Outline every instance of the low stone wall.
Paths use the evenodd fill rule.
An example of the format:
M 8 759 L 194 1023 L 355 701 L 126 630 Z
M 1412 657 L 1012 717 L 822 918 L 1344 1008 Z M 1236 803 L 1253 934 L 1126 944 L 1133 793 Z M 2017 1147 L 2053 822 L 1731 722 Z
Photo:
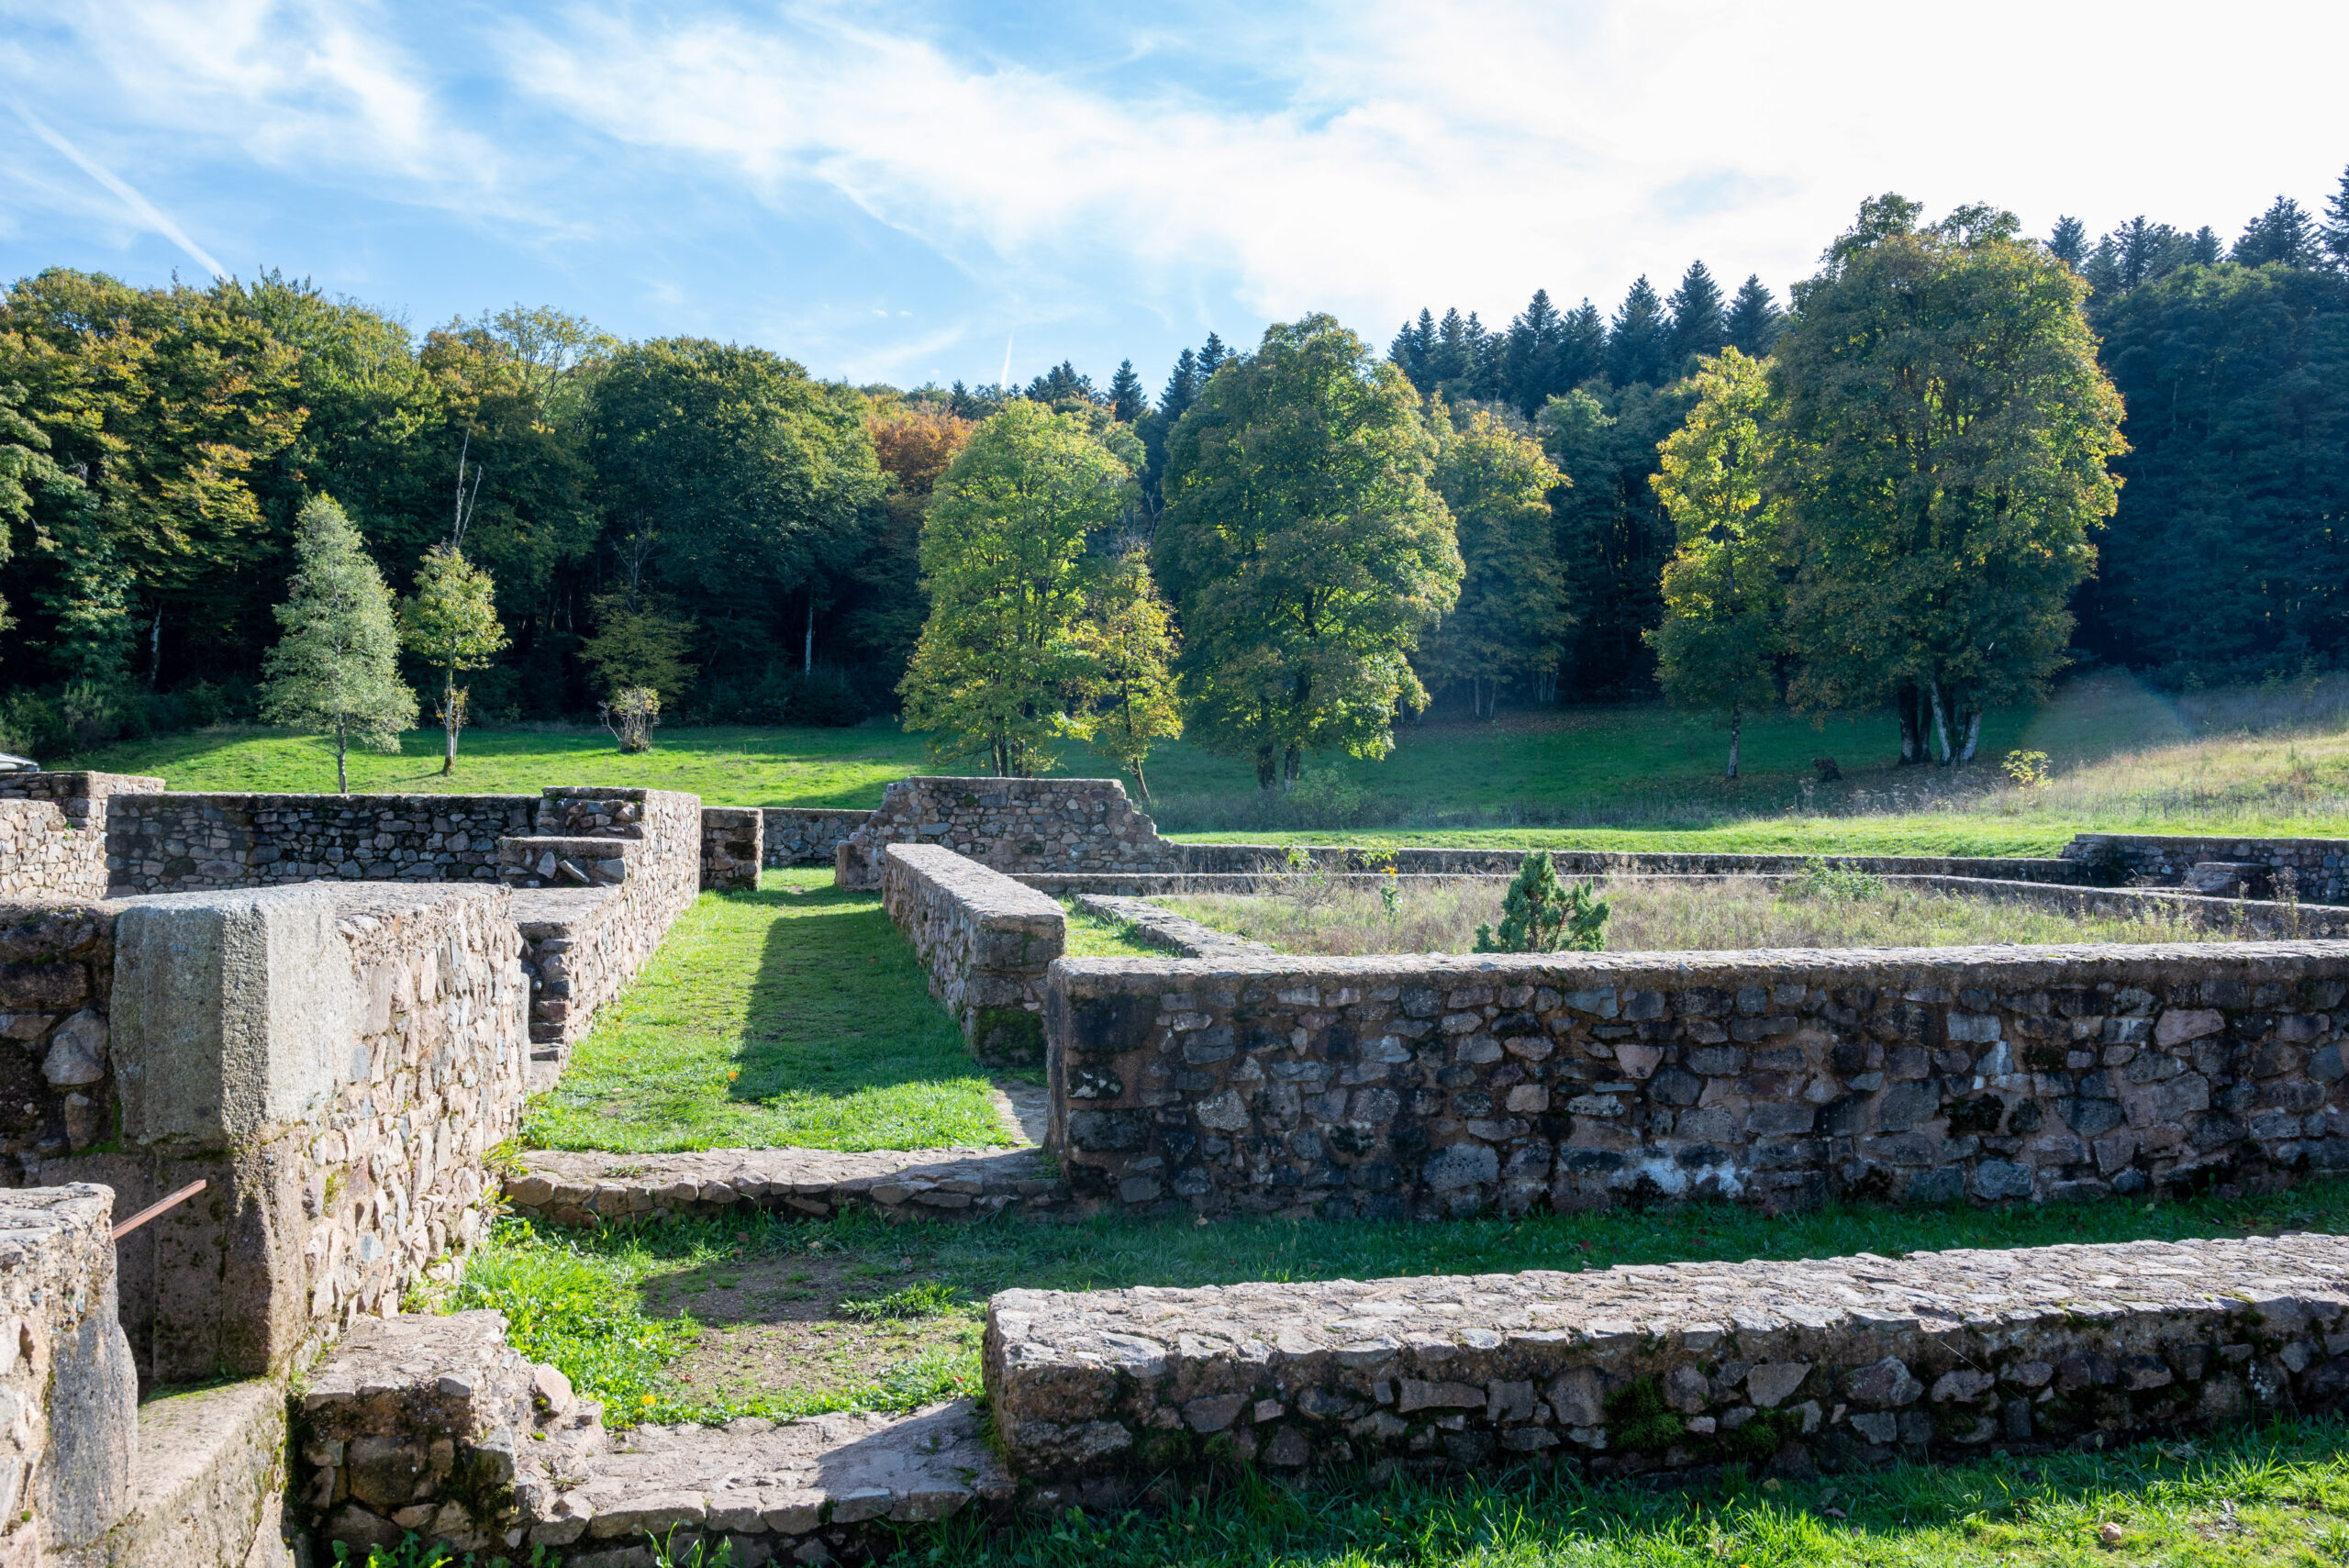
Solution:
M 2279 874 L 2289 872 L 2299 901 L 2349 905 L 2349 840 L 2301 839 L 2243 840 L 2186 836 L 2097 834 L 2078 834 L 2062 852 L 2063 860 L 2077 868 L 2081 880 L 2107 884 L 2138 883 L 2166 886 L 2181 886 L 2195 866 L 2208 862 L 2253 867 L 2251 895 L 2262 898 L 2280 898 Z
M 518 1215 L 543 1224 L 579 1226 L 657 1214 L 718 1215 L 740 1207 L 828 1219 L 848 1210 L 867 1210 L 888 1219 L 976 1219 L 1011 1213 L 1057 1213 L 1068 1207 L 1067 1184 L 1050 1174 L 1038 1150 L 960 1148 L 852 1152 L 788 1148 L 621 1156 L 590 1151 L 532 1151 L 520 1157 L 522 1173 L 505 1179 L 506 1201 Z
M 1985 877 L 2050 883 L 2075 883 L 2086 880 L 2078 865 L 2064 859 L 1909 856 L 1879 856 L 1550 851 L 1559 876 L 1798 874 L 1817 861 L 1879 875 Z M 1314 867 L 1328 872 L 1375 872 L 1390 857 L 1397 873 L 1434 876 L 1514 875 L 1528 851 L 1522 849 L 1400 848 L 1374 851 L 1353 846 L 1303 846 Z M 1179 852 L 1179 863 L 1163 869 L 1195 874 L 1276 874 L 1290 871 L 1289 850 L 1282 846 L 1183 843 L 1168 846 Z
M 75 828 L 102 828 L 106 823 L 110 800 L 119 795 L 163 793 L 167 781 L 159 777 L 74 770 L 58 773 L 0 773 L 0 798 L 50 801 L 54 804 Z
M 757 808 L 702 807 L 701 812 L 702 841 L 702 888 L 707 889 L 756 891 L 763 861 L 763 812 Z
M 100 1185 L 74 1184 L 0 1192 L 0 1313 L 6 1314 L 6 1357 L 0 1364 L 0 1407 L 9 1418 L 0 1444 L 0 1563 L 83 1562 L 131 1506 L 138 1428 L 138 1379 L 117 1316 L 113 1195 Z
M 1130 924 L 1137 940 L 1186 958 L 1271 956 L 1275 951 L 1267 945 L 1225 932 L 1141 898 L 1081 893 L 1074 900 L 1080 910 L 1104 919 Z
M 108 884 L 104 832 L 78 826 L 50 800 L 0 798 L 0 901 L 104 898 Z
M 954 1016 L 975 1059 L 989 1065 L 1032 1064 L 1043 1056 L 1042 1023 L 1044 978 L 1050 966 L 1064 951 L 1065 917 L 1057 902 L 945 849 L 930 845 L 890 844 L 886 850 L 884 902 L 892 919 L 911 942 L 930 976 L 930 991 Z
M 2092 947 L 1274 960 L 1063 959 L 1047 986 L 1052 1141 L 1078 1196 L 1139 1210 L 1438 1216 L 1698 1195 L 1786 1207 L 1839 1194 L 1923 1201 L 2068 1198 L 2194 1185 L 2283 1184 L 2303 1171 L 2349 1168 L 2348 942 Z
M 835 865 L 839 847 L 873 818 L 871 809 L 842 809 L 763 807 L 763 864 L 774 869 L 807 864 Z
M 369 795 L 117 793 L 106 802 L 105 818 L 111 886 L 119 895 L 224 889 L 319 880 L 496 881 L 500 873 L 500 840 L 534 831 L 537 802 L 528 795 Z
M 0 1152 L 8 1155 L 13 1168 L 0 1176 L 17 1176 L 40 1161 L 89 1146 L 113 1134 L 117 1104 L 110 1057 L 109 999 L 114 979 L 115 905 L 90 902 L 0 907 Z
M 1182 848 L 1160 838 L 1151 819 L 1135 809 L 1117 780 L 954 778 L 918 776 L 890 783 L 879 809 L 841 846 L 836 858 L 837 885 L 868 890 L 882 885 L 886 849 L 894 843 L 942 847 L 1001 873 L 1179 870 Z
M 2314 1415 L 2342 1408 L 2349 1379 L 2349 1238 L 2287 1237 L 1740 1263 L 1694 1263 L 1555 1273 L 1065 1294 L 1008 1290 L 990 1300 L 983 1364 L 991 1407 L 1010 1463 L 1031 1485 L 1108 1473 L 1139 1481 L 1227 1448 L 1235 1457 L 1284 1472 L 1381 1459 L 1428 1468 L 1486 1467 L 1547 1456 L 1601 1477 L 1667 1473 L 1729 1462 L 1838 1471 L 2087 1446 L 2275 1414 Z
M 119 1139 L 100 1151 L 23 1161 L 28 1182 L 98 1181 L 113 1188 L 124 1208 L 138 1208 L 200 1177 L 209 1189 L 128 1236 L 120 1246 L 122 1315 L 143 1378 L 153 1384 L 275 1373 L 359 1316 L 395 1307 L 405 1290 L 434 1270 L 451 1271 L 481 1231 L 496 1184 L 482 1169 L 488 1150 L 517 1131 L 525 1095 L 528 1045 L 520 944 L 507 888 L 362 884 L 161 895 L 116 905 L 110 1064 L 119 1105 Z

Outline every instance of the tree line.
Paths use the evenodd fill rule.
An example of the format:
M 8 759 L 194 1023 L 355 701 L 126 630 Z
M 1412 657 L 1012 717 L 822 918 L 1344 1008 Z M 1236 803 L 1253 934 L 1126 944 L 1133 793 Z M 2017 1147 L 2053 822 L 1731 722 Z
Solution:
M 1728 292 L 1698 262 L 1664 295 L 1642 278 L 1610 316 L 1540 293 L 1504 328 L 1424 309 L 1379 353 L 1325 317 L 1276 326 L 1245 352 L 1210 334 L 1150 397 L 1130 360 L 1102 386 L 1065 361 L 1021 386 L 846 387 L 764 350 L 686 339 L 622 343 L 557 310 L 514 308 L 417 333 L 395 317 L 279 274 L 152 290 L 60 269 L 18 281 L 0 304 L 1 744 L 46 755 L 144 728 L 291 714 L 264 685 L 317 497 L 329 497 L 387 598 L 395 684 L 423 688 L 453 751 L 464 722 L 573 716 L 601 706 L 640 741 L 651 721 L 843 723 L 895 709 L 1003 772 L 1039 766 L 1057 737 L 1117 735 L 1133 766 L 1180 725 L 1281 783 L 1317 751 L 1377 751 L 1396 714 L 1441 697 L 1469 711 L 1655 690 L 1736 716 L 1765 703 L 1895 708 L 1912 755 L 1959 756 L 1981 711 L 2034 690 L 2066 662 L 2107 658 L 2183 682 L 2334 663 L 2349 647 L 2343 447 L 2349 429 L 2349 182 L 2319 216 L 2280 197 L 2233 241 L 2139 218 L 2093 240 L 2069 217 L 2036 242 L 1986 208 L 1932 224 L 1893 197 L 1874 203 L 1783 307 L 1756 277 Z M 1827 354 L 1820 326 L 1867 292 L 1901 320 L 1877 361 Z M 1928 331 L 1914 314 L 1965 298 L 2054 357 L 1998 361 L 1955 320 Z M 1946 408 L 2026 363 L 2069 400 L 1983 417 Z M 1875 440 L 1912 462 L 1857 476 L 1823 458 Z M 1032 534 L 1004 509 L 1027 485 L 1053 519 Z M 1874 436 L 1838 423 L 1902 398 L 1913 406 Z M 1019 683 L 955 650 L 1024 649 Z

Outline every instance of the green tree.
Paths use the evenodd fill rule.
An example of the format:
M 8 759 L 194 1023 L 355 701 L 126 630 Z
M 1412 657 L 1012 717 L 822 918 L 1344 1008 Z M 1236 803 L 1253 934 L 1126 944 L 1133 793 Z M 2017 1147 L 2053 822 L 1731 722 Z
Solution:
M 1605 927 L 1610 913 L 1609 905 L 1597 899 L 1595 884 L 1586 881 L 1569 888 L 1559 882 L 1549 851 L 1536 851 L 1526 855 L 1504 896 L 1504 916 L 1497 935 L 1488 926 L 1478 926 L 1474 951 L 1480 952 L 1542 952 L 1557 951 L 1599 951 L 1605 949 Z
M 1673 361 L 1671 325 L 1663 301 L 1644 274 L 1634 281 L 1611 324 L 1607 345 L 1605 369 L 1609 380 L 1619 389 L 1639 384 L 1659 386 L 1675 378 L 1677 365 Z
M 1695 395 L 1685 382 L 1659 390 L 1639 385 L 1615 390 L 1581 388 L 1551 401 L 1535 423 L 1547 453 L 1575 484 L 1553 493 L 1558 555 L 1566 574 L 1565 598 L 1579 618 L 1568 633 L 1564 671 L 1583 695 L 1651 692 L 1653 655 L 1642 636 L 1661 621 L 1660 573 L 1674 547 L 1675 529 L 1649 480 L 1659 470 L 1659 444 L 1682 420 Z
M 1549 500 L 1551 492 L 1570 483 L 1549 461 L 1537 441 L 1507 428 L 1487 410 L 1471 412 L 1465 429 L 1455 431 L 1439 398 L 1431 421 L 1441 441 L 1432 484 L 1453 517 L 1464 571 L 1455 608 L 1424 639 L 1413 663 L 1431 690 L 1457 681 L 1468 684 L 1473 712 L 1488 718 L 1496 713 L 1499 687 L 1516 681 L 1540 681 L 1557 667 L 1570 623 Z
M 14 529 L 31 517 L 37 496 L 56 488 L 68 492 L 64 504 L 71 507 L 81 501 L 79 481 L 59 470 L 50 454 L 50 441 L 39 427 L 19 410 L 26 395 L 22 386 L 0 384 L 0 565 L 12 557 Z M 0 598 L 0 631 L 13 627 L 5 598 Z
M 323 495 L 306 505 L 298 517 L 295 544 L 297 562 L 286 600 L 275 611 L 284 634 L 264 659 L 263 716 L 267 721 L 334 736 L 340 793 L 349 795 L 346 755 L 352 741 L 386 752 L 398 751 L 400 732 L 415 723 L 418 710 L 414 693 L 398 678 L 398 636 L 390 593 L 341 506 Z
M 997 776 L 1030 776 L 1052 766 L 1053 740 L 1087 732 L 1082 706 L 1092 663 L 1079 628 L 1093 586 L 1086 553 L 1089 540 L 1126 515 L 1141 449 L 1123 426 L 1105 426 L 1120 439 L 1114 450 L 1082 412 L 1056 413 L 1040 403 L 1016 399 L 979 427 L 938 482 L 924 520 L 919 560 L 931 608 L 902 684 L 905 727 L 930 732 L 930 747 L 940 756 L 983 754 Z
M 401 605 L 401 631 L 406 649 L 441 672 L 442 688 L 440 710 L 445 739 L 442 775 L 453 773 L 460 733 L 466 721 L 467 690 L 457 685 L 458 672 L 485 668 L 507 643 L 495 610 L 493 581 L 488 573 L 467 561 L 456 545 L 444 543 L 429 551 L 415 578 L 417 592 Z
M 1756 274 L 1750 274 L 1732 298 L 1725 321 L 1726 341 L 1751 358 L 1758 359 L 1768 355 L 1784 328 L 1784 313 Z
M 1143 767 L 1155 744 L 1179 737 L 1184 726 L 1171 664 L 1180 649 L 1170 613 L 1157 591 L 1143 550 L 1130 550 L 1099 586 L 1081 630 L 1092 668 L 1090 674 L 1092 736 L 1096 750 L 1112 757 L 1133 777 L 1141 801 L 1151 801 Z
M 1795 322 L 1770 359 L 1770 389 L 1782 408 L 1778 451 L 1801 563 L 1789 601 L 1789 628 L 1801 662 L 1791 694 L 1801 707 L 1850 709 L 1891 701 L 1901 721 L 1904 757 L 1920 757 L 1927 740 L 1943 763 L 1971 756 L 1986 710 L 2037 695 L 2063 662 L 2073 622 L 2065 601 L 2095 560 L 2087 532 L 2114 510 L 2115 488 L 2106 463 L 2121 450 L 2120 398 L 2096 361 L 2096 342 L 2081 310 L 2086 284 L 2039 245 L 2018 239 L 2012 215 L 1980 206 L 1960 208 L 1939 225 L 1919 226 L 1917 205 L 1890 195 L 1865 203 L 1855 226 L 1829 250 L 1823 272 L 1798 288 Z
M 1731 347 L 1700 361 L 1694 382 L 1698 399 L 1683 425 L 1660 445 L 1660 471 L 1650 480 L 1676 529 L 1678 548 L 1662 573 L 1663 621 L 1646 638 L 1657 655 L 1657 675 L 1667 700 L 1677 706 L 1715 709 L 1724 714 L 1731 734 L 1725 776 L 1738 777 L 1742 723 L 1747 713 L 1774 702 L 1776 668 L 1784 651 L 1781 506 L 1768 490 L 1770 395 L 1763 365 Z
M 1430 484 L 1435 447 L 1408 379 L 1327 315 L 1268 328 L 1256 353 L 1226 361 L 1171 435 L 1165 484 L 1167 510 L 1155 537 L 1158 574 L 1178 606 L 1186 643 L 1180 664 L 1195 731 L 1213 751 L 1252 756 L 1262 789 L 1297 779 L 1306 751 L 1341 750 L 1358 757 L 1382 757 L 1392 747 L 1392 718 L 1398 706 L 1423 707 L 1428 697 L 1408 660 L 1418 638 L 1454 604 L 1463 571 L 1451 517 Z
M 1724 300 L 1719 286 L 1701 260 L 1693 261 L 1667 302 L 1672 322 L 1671 363 L 1675 373 L 1681 369 L 1691 358 L 1711 354 L 1729 340 Z

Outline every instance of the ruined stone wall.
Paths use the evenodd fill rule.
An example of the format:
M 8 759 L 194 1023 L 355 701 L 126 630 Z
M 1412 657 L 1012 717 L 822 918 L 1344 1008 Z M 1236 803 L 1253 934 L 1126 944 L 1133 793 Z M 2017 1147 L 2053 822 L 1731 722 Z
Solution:
M 0 1192 L 0 1319 L 5 1319 L 6 1352 L 0 1370 L 0 1563 L 83 1562 L 131 1504 L 138 1429 L 138 1380 L 117 1317 L 113 1195 L 101 1186 L 77 1184 Z
M 2083 879 L 2110 884 L 2147 884 L 2165 886 L 2181 886 L 2196 865 L 2209 862 L 2255 867 L 2248 892 L 2253 898 L 2279 898 L 2278 873 L 2289 871 L 2299 900 L 2349 905 L 2349 840 L 2300 839 L 2250 840 L 2182 836 L 2084 833 L 2077 836 L 2063 850 L 2061 858 L 2079 868 Z
M 1677 1263 L 1592 1271 L 1074 1293 L 1009 1290 L 990 1300 L 983 1366 L 996 1431 L 1036 1502 L 1110 1502 L 1119 1476 L 1137 1485 L 1193 1465 L 1218 1446 L 1280 1473 L 1392 1459 L 1493 1468 L 1542 1455 L 1600 1478 L 1683 1473 L 1724 1463 L 1870 1472 L 1890 1464 L 2081 1449 L 2285 1412 L 2310 1416 L 2342 1407 L 2349 1380 L 2349 1240 L 2326 1234 L 1775 1262 Z
M 57 773 L 0 773 L 0 799 L 45 800 L 56 805 L 76 828 L 103 827 L 110 801 L 117 795 L 158 794 L 165 790 L 166 781 L 159 777 L 74 770 Z
M 451 1270 L 481 1231 L 496 1181 L 483 1171 L 486 1152 L 518 1129 L 529 1052 L 519 936 L 504 887 L 357 884 L 157 895 L 115 906 L 110 1067 L 121 1132 L 110 1150 L 21 1160 L 28 1184 L 102 1181 L 133 1209 L 202 1177 L 209 1188 L 122 1242 L 122 1317 L 144 1378 L 164 1383 L 273 1373 L 359 1315 L 395 1310 L 404 1291 L 432 1269 Z
M 881 886 L 885 851 L 890 844 L 921 844 L 944 848 L 1002 873 L 1180 870 L 1182 848 L 1160 838 L 1151 819 L 1134 808 L 1118 780 L 922 777 L 902 779 L 888 784 L 880 808 L 840 847 L 836 860 L 837 885 L 868 890 Z
M 2201 1184 L 2269 1184 L 2310 1170 L 2349 1169 L 2348 942 L 2094 947 L 1279 960 L 1064 960 L 1051 972 L 1047 1019 L 1053 1142 L 1077 1195 L 1146 1212 L 1309 1212 L 1394 1217 L 1594 1207 L 1647 1195 L 1706 1195 L 1785 1207 L 1842 1194 L 1921 1201 L 2072 1198 Z
M 976 1060 L 990 1064 L 1030 1064 L 1041 1057 L 1045 977 L 1050 966 L 1064 951 L 1065 917 L 1058 903 L 981 865 L 936 846 L 895 844 L 886 847 L 884 901 L 892 919 L 911 942 L 930 976 L 931 992 L 955 1017 Z
M 763 861 L 763 813 L 758 808 L 703 807 L 700 814 L 702 836 L 702 888 L 708 889 L 756 891 Z
M 114 979 L 114 929 L 117 905 L 92 902 L 0 906 L 0 1153 L 10 1157 L 0 1184 L 14 1184 L 28 1164 L 84 1148 L 113 1134 L 117 1105 L 109 1048 L 109 999 Z
M 533 831 L 537 802 L 529 795 L 352 795 L 169 793 L 113 795 L 104 810 L 112 889 L 118 895 L 208 890 L 327 880 L 495 882 L 501 871 L 500 840 Z
M 872 819 L 872 810 L 791 808 L 763 807 L 764 864 L 774 869 L 806 864 L 835 865 L 838 848 Z
M 1798 874 L 1821 857 L 1801 855 L 1645 851 L 1585 851 L 1552 850 L 1551 858 L 1559 876 Z M 1447 876 L 1515 874 L 1528 851 L 1519 849 L 1400 848 L 1373 851 L 1356 846 L 1304 846 L 1315 867 L 1329 872 L 1365 872 L 1381 869 L 1390 855 L 1397 873 Z M 1980 877 L 2064 884 L 2084 880 L 2079 865 L 2062 859 L 1842 855 L 1822 857 L 1835 866 L 1883 875 Z M 1168 870 L 1195 874 L 1285 873 L 1289 868 L 1288 849 L 1278 845 L 1170 843 L 1179 861 Z
M 45 800 L 0 798 L 0 900 L 84 900 L 104 898 L 108 884 L 104 832 L 77 826 L 55 803 Z

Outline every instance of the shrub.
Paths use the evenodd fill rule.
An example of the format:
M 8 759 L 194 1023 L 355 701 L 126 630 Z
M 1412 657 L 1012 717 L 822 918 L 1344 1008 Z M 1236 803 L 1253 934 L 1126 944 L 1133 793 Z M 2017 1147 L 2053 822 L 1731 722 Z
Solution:
M 1837 902 L 1881 898 L 1887 891 L 1882 877 L 1863 870 L 1834 863 L 1820 857 L 1807 862 L 1803 872 L 1787 889 L 1790 896 Z
M 1477 927 L 1475 952 L 1539 952 L 1557 951 L 1603 951 L 1609 905 L 1597 899 L 1595 884 L 1587 880 L 1568 888 L 1559 883 L 1548 851 L 1528 853 L 1505 895 L 1503 918 L 1497 937 L 1487 926 Z

